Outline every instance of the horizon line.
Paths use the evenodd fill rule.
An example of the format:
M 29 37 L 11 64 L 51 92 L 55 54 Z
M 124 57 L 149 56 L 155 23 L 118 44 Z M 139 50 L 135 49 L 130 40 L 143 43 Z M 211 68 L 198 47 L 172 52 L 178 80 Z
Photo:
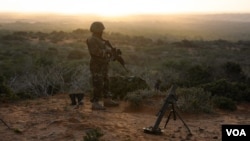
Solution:
M 156 15 L 163 15 L 161 16 L 168 15 L 218 15 L 235 14 L 250 14 L 250 12 L 184 12 L 170 13 L 172 12 L 166 13 L 135 13 L 131 14 L 113 15 L 108 15 L 110 16 L 100 14 L 90 13 L 71 13 L 53 12 L 26 12 L 8 11 L 0 11 L 0 14 L 8 14 L 25 15 L 49 15 L 47 14 L 54 15 L 60 15 L 75 16 L 80 15 L 104 17 L 121 17 L 138 16 Z

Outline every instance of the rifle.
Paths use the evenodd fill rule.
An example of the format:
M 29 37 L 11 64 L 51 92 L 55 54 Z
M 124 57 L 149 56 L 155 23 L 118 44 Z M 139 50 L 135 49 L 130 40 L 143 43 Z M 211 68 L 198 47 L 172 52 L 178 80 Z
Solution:
M 127 72 L 129 72 L 127 68 L 125 66 L 125 62 L 123 58 L 121 57 L 122 53 L 120 49 L 118 49 L 114 48 L 108 40 L 103 40 L 105 41 L 105 45 L 106 45 L 111 48 L 111 57 L 113 61 L 118 61 L 123 67 Z

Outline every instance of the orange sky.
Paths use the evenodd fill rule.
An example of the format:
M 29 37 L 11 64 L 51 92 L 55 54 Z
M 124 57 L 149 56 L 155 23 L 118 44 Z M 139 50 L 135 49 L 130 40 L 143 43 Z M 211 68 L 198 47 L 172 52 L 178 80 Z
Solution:
M 150 14 L 189 13 L 250 13 L 250 0 L 0 0 L 0 12 L 30 12 L 34 13 L 41 12 L 51 13 L 76 14 L 94 14 L 106 16 L 115 16 L 135 14 Z

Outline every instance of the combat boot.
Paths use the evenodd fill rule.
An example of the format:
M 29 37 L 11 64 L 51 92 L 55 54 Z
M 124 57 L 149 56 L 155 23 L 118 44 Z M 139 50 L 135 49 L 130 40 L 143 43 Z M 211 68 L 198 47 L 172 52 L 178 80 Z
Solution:
M 97 102 L 93 102 L 92 105 L 92 110 L 106 110 L 106 108 L 99 103 Z
M 110 98 L 105 98 L 103 101 L 104 106 L 107 107 L 115 107 L 119 106 L 119 103 L 115 101 Z

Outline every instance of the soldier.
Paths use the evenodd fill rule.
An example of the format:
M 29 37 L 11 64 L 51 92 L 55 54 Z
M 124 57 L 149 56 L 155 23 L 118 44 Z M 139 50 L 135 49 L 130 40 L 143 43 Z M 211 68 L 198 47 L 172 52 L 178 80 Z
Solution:
M 109 92 L 108 68 L 108 67 L 111 55 L 111 48 L 106 45 L 106 41 L 102 38 L 103 31 L 105 28 L 102 22 L 93 22 L 90 27 L 90 31 L 92 32 L 92 36 L 90 36 L 87 40 L 87 44 L 89 52 L 91 57 L 90 62 L 90 70 L 92 78 L 93 90 L 93 96 L 91 100 L 92 104 L 92 110 L 105 110 L 105 107 L 111 107 L 120 105 L 116 102 L 112 100 L 110 96 L 108 96 Z M 102 97 L 104 97 L 103 104 L 102 106 L 99 102 Z

